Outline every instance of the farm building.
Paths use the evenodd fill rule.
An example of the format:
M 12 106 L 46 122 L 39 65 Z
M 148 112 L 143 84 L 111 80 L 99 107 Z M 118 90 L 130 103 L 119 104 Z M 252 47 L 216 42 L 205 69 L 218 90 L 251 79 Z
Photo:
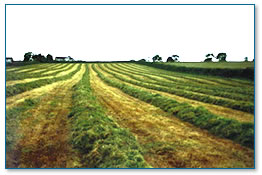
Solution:
M 55 61 L 64 62 L 71 62 L 75 60 L 69 56 L 67 57 L 57 57 L 56 56 Z
M 6 57 L 6 63 L 13 63 L 13 58 L 11 57 Z

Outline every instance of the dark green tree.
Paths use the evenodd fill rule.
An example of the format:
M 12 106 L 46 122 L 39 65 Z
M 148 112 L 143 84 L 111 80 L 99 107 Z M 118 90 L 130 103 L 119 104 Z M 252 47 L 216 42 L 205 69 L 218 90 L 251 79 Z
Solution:
M 248 62 L 248 57 L 245 57 L 244 60 L 246 62 Z
M 23 61 L 25 62 L 28 62 L 29 60 L 32 56 L 32 52 L 27 52 L 26 54 L 25 52 L 24 59 Z
M 144 59 L 141 59 L 137 61 L 141 62 L 146 62 L 146 60 Z
M 162 57 L 158 56 L 160 55 L 156 55 L 152 58 L 153 62 L 159 61 L 162 61 Z
M 52 62 L 53 60 L 53 56 L 50 54 L 49 53 L 46 57 L 47 62 Z
M 34 55 L 31 57 L 35 60 L 33 61 L 43 62 L 47 62 L 47 59 L 45 58 L 46 57 L 40 54 L 36 55 Z
M 212 62 L 212 58 L 207 58 L 203 61 L 206 62 Z
M 174 62 L 174 61 L 172 57 L 168 57 L 166 62 Z
M 174 60 L 174 62 L 178 62 L 179 55 L 178 57 L 178 55 L 174 55 L 172 56 Z
M 212 58 L 215 58 L 214 54 L 210 53 L 206 55 L 206 60 L 205 58 L 204 62 L 212 62 Z
M 219 62 L 227 61 L 226 60 L 227 54 L 225 53 L 219 53 L 216 58 L 217 60 L 218 58 Z

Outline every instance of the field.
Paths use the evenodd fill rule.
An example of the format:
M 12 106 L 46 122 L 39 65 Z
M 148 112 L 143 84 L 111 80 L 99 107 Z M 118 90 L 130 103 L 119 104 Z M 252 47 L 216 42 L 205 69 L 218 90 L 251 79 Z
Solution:
M 49 63 L 7 67 L 6 72 L 6 168 L 13 168 L 254 168 L 254 81 L 249 78 L 227 77 L 171 71 L 144 64 L 131 63 Z M 233 68 L 228 65 L 218 68 Z M 191 63 L 195 67 L 199 68 L 199 65 Z M 233 67 L 239 69 L 239 65 Z

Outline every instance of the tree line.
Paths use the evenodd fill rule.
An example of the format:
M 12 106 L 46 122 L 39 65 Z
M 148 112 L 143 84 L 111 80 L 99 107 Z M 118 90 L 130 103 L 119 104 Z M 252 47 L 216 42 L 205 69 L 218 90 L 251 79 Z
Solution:
M 53 56 L 50 54 L 49 54 L 46 56 L 45 56 L 41 54 L 33 54 L 32 52 L 28 52 L 24 54 L 24 60 L 22 61 L 27 62 L 31 61 L 46 62 L 53 62 L 54 60 L 53 61 Z
M 216 56 L 212 53 L 208 53 L 210 54 L 206 54 L 206 59 L 205 57 L 204 62 L 212 62 L 212 60 L 213 58 L 218 60 L 220 62 L 226 62 L 227 54 L 225 53 L 218 53 L 218 55 Z M 168 57 L 166 61 L 167 62 L 179 62 L 179 56 L 177 55 L 173 55 L 169 57 Z M 153 58 L 152 56 L 152 61 L 155 62 L 163 62 L 163 60 L 161 56 L 157 55 L 156 54 Z M 139 62 L 145 62 L 148 60 L 144 59 L 140 59 Z M 245 57 L 244 60 L 246 62 L 248 61 L 248 57 Z M 130 60 L 133 61 L 135 60 Z

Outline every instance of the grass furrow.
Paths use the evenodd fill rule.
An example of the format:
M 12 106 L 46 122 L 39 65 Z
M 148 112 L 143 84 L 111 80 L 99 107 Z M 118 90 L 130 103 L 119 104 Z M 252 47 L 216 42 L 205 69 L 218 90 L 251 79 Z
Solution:
M 173 81 L 174 83 L 178 83 L 182 84 L 186 82 L 188 85 L 193 86 L 197 86 L 195 87 L 201 86 L 201 88 L 203 88 L 213 90 L 217 90 L 224 91 L 230 93 L 237 93 L 245 95 L 249 95 L 253 96 L 254 94 L 253 88 L 251 86 L 251 89 L 246 87 L 234 86 L 229 86 L 217 84 L 213 84 L 216 82 L 212 82 L 206 79 L 211 79 L 207 76 L 203 76 L 199 77 L 199 75 L 190 75 L 174 72 L 167 71 L 159 69 L 147 67 L 141 65 L 125 64 L 116 64 L 118 65 L 135 72 L 157 76 L 161 77 L 167 80 Z M 213 79 L 218 79 L 217 77 L 213 77 Z M 185 79 L 182 82 L 181 79 Z
M 6 77 L 6 81 L 12 81 L 21 80 L 29 78 L 35 78 L 40 77 L 46 75 L 51 75 L 49 76 L 55 75 L 60 72 L 66 71 L 73 67 L 73 64 L 69 66 L 70 65 L 64 64 L 62 65 L 56 65 L 55 67 L 51 67 L 46 69 L 42 69 L 40 68 L 38 69 L 39 71 L 35 73 L 30 72 L 28 73 L 21 73 L 7 72 Z M 54 71 L 54 70 L 56 71 L 50 74 L 45 74 L 50 71 Z
M 107 70 L 106 70 L 100 66 L 101 69 L 108 73 L 112 75 L 116 78 L 121 80 L 132 84 L 150 89 L 166 92 L 190 99 L 191 99 L 207 103 L 209 103 L 221 106 L 228 107 L 232 109 L 234 109 L 246 112 L 253 113 L 254 111 L 254 104 L 247 102 L 239 101 L 235 102 L 230 100 L 220 99 L 213 98 L 207 95 L 201 95 L 193 93 L 191 93 L 181 90 L 173 88 L 163 87 L 157 86 L 155 85 L 142 82 L 129 79 L 127 79 L 121 76 Z
M 69 71 L 72 70 L 73 70 L 74 64 L 70 65 L 69 65 L 65 67 L 66 69 L 57 70 L 57 71 L 52 73 L 52 74 L 45 76 L 44 77 L 42 73 L 42 77 L 41 74 L 36 74 L 34 77 L 36 78 L 29 78 L 18 80 L 16 80 L 6 81 L 6 87 L 13 86 L 11 85 L 26 83 L 36 81 L 42 79 L 49 79 L 59 77 L 64 75 L 71 72 Z
M 56 77 L 51 79 L 47 78 L 48 79 L 42 79 L 35 81 L 27 83 L 17 84 L 14 85 L 7 88 L 6 91 L 6 97 L 10 97 L 26 91 L 32 90 L 32 89 L 40 87 L 44 85 L 50 84 L 57 81 L 68 79 L 74 75 L 74 74 L 80 70 L 81 66 L 81 64 L 79 64 L 77 68 L 72 72 L 66 75 L 60 77 Z
M 167 81 L 152 77 L 153 76 L 144 75 L 141 73 L 132 72 L 119 67 L 115 67 L 114 64 L 105 64 L 105 67 L 112 71 L 125 75 L 133 79 L 151 84 L 155 84 L 164 87 L 169 87 L 183 90 L 188 91 L 190 91 L 214 96 L 221 97 L 233 100 L 248 101 L 253 102 L 254 100 L 254 96 L 246 96 L 239 94 L 228 93 L 214 88 L 213 90 L 207 89 L 205 89 L 200 86 L 196 87 L 197 86 L 191 86 L 186 83 L 185 82 L 180 84 L 171 82 L 167 82 Z
M 88 168 L 146 168 L 150 167 L 145 161 L 142 155 L 142 151 L 135 138 L 127 129 L 121 128 L 115 123 L 115 121 L 106 115 L 104 110 L 97 100 L 90 86 L 90 83 L 88 67 L 86 65 L 86 71 L 82 79 L 79 83 L 74 86 L 73 101 L 73 106 L 72 111 L 69 117 L 72 124 L 72 144 L 82 154 L 83 164 Z
M 164 111 L 172 113 L 174 116 L 179 118 L 184 121 L 191 123 L 196 126 L 207 130 L 211 133 L 217 136 L 225 138 L 230 139 L 245 146 L 252 148 L 254 147 L 254 125 L 251 123 L 243 123 L 236 121 L 238 120 L 229 119 L 218 116 L 211 113 L 203 107 L 199 107 L 195 108 L 190 105 L 186 103 L 180 103 L 173 99 L 165 97 L 161 95 L 157 94 L 153 94 L 149 92 L 143 90 L 128 86 L 128 85 L 116 82 L 106 77 L 97 70 L 93 64 L 92 68 L 98 75 L 102 80 L 111 86 L 119 88 L 120 90 L 129 95 L 151 104 L 164 110 Z
M 38 99 L 27 99 L 23 102 L 17 106 L 13 108 L 6 110 L 6 151 L 8 152 L 12 150 L 16 143 L 18 139 L 22 137 L 20 134 L 18 134 L 19 125 L 20 121 L 30 116 L 31 115 L 30 113 L 26 113 L 26 111 L 35 107 L 40 102 L 40 98 L 36 98 Z
M 6 71 L 8 72 L 10 71 L 14 72 L 18 72 L 24 70 L 29 70 L 33 69 L 37 67 L 40 68 L 42 68 L 49 67 L 47 66 L 51 64 L 49 63 L 36 63 L 27 65 L 15 66 L 10 66 L 6 67 Z

